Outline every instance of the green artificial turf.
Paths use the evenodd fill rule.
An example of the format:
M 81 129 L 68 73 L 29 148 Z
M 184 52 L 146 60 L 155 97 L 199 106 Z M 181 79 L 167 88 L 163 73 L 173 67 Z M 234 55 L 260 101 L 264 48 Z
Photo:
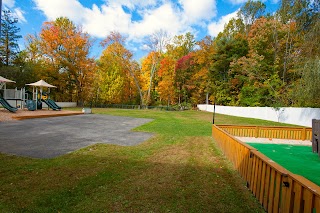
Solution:
M 252 146 L 258 149 L 262 153 L 285 168 L 293 173 L 300 175 L 308 179 L 316 184 L 320 186 L 320 159 L 317 153 L 313 153 L 311 146 L 284 145 L 280 144 L 268 144 L 248 143 Z

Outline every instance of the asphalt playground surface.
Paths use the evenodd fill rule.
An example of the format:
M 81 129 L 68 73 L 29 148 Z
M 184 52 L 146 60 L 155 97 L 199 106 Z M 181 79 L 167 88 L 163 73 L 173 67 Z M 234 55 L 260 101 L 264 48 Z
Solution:
M 130 146 L 138 144 L 152 137 L 154 134 L 142 132 L 133 132 L 132 129 L 153 120 L 147 119 L 125 117 L 105 115 L 87 114 L 79 115 L 58 117 L 29 119 L 18 121 L 0 122 L 0 152 L 3 153 L 36 158 L 53 158 L 79 149 L 96 143 L 113 144 L 124 146 Z

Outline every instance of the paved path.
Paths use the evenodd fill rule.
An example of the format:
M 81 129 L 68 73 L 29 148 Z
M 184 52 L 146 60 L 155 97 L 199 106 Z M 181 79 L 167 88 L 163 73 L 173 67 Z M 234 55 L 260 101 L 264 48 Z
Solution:
M 126 117 L 104 115 L 88 114 L 82 115 L 35 119 L 31 119 L 19 121 L 0 122 L 0 152 L 5 153 L 36 158 L 53 158 L 96 143 L 115 144 L 125 146 L 135 145 L 144 141 L 152 137 L 152 133 L 136 132 L 129 131 L 132 129 L 145 123 L 152 121 L 151 119 L 142 119 Z

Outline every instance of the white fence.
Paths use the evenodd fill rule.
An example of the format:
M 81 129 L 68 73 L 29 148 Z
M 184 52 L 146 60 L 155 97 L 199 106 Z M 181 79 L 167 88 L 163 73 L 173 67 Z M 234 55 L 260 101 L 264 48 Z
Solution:
M 77 103 L 75 102 L 56 102 L 57 105 L 63 108 L 74 107 L 78 106 L 77 105 Z M 20 109 L 20 107 L 23 102 L 20 101 L 22 100 L 7 100 L 9 104 L 15 107 L 19 107 Z M 45 108 L 48 106 L 44 103 L 42 103 L 43 108 Z
M 216 105 L 215 113 L 230 115 L 244 117 L 254 118 L 273 121 L 291 124 L 299 125 L 303 126 L 312 127 L 312 119 L 320 119 L 320 108 L 302 108 L 288 107 L 284 107 L 277 109 L 270 107 L 244 107 L 228 106 L 224 106 Z M 198 107 L 200 110 L 205 111 L 213 112 L 214 105 L 199 104 Z
M 73 107 L 77 107 L 77 103 L 75 102 L 56 102 L 57 105 L 63 108 Z M 42 103 L 43 108 L 44 107 L 46 107 L 48 106 L 44 103 Z

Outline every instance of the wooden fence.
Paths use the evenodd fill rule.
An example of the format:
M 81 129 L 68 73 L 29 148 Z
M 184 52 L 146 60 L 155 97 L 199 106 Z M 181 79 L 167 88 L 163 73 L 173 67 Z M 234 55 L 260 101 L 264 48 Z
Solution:
M 235 168 L 241 175 L 246 182 L 248 187 L 267 212 L 293 212 L 320 213 L 320 187 L 304 178 L 288 171 L 265 156 L 254 148 L 239 140 L 234 137 L 226 131 L 219 126 L 213 125 L 212 128 L 212 135 L 220 148 L 233 164 Z M 241 136 L 251 137 L 250 136 L 242 134 Z M 233 131 L 228 126 L 228 131 Z
M 225 125 L 218 125 L 219 127 L 220 128 L 235 136 L 244 137 L 250 137 L 271 138 L 285 139 L 306 140 L 311 140 L 312 138 L 312 128 L 289 127 L 277 127 L 255 126 L 245 126 Z

